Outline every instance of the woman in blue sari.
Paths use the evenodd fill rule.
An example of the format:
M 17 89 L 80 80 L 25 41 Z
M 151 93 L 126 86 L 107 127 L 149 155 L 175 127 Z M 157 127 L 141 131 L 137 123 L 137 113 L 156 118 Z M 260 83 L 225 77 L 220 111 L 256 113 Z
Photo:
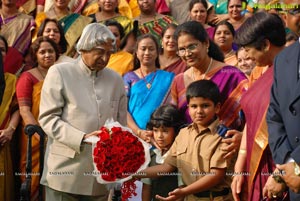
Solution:
M 124 75 L 124 82 L 128 98 L 128 108 L 127 119 L 128 125 L 139 137 L 148 142 L 150 141 L 152 133 L 146 130 L 146 125 L 150 118 L 150 117 L 154 110 L 164 103 L 169 102 L 171 85 L 174 77 L 173 73 L 168 72 L 158 69 L 160 68 L 158 60 L 159 50 L 158 44 L 154 36 L 149 34 L 146 34 L 138 38 L 136 45 L 136 50 L 134 56 L 134 70 Z

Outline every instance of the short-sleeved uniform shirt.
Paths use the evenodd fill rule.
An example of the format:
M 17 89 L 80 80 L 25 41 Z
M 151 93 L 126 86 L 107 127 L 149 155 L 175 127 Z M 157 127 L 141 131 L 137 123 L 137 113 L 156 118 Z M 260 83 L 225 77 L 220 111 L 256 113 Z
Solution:
M 213 175 L 209 172 L 213 168 L 227 168 L 230 164 L 229 160 L 224 159 L 224 153 L 221 149 L 221 143 L 222 138 L 216 133 L 219 122 L 218 118 L 206 128 L 199 130 L 196 124 L 191 124 L 187 127 L 181 130 L 179 134 L 176 138 L 171 148 L 168 156 L 164 162 L 178 168 L 178 171 L 182 174 L 182 178 L 185 185 L 189 185 L 195 182 L 202 177 L 208 174 Z M 231 177 L 226 175 L 223 180 L 216 186 L 210 189 L 212 191 L 221 191 L 225 188 L 230 188 Z

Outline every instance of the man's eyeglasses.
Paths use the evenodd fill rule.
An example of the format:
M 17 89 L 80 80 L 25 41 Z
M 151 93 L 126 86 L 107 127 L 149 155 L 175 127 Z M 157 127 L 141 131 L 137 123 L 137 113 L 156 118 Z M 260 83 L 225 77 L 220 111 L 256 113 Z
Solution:
M 182 56 L 181 57 L 185 55 L 187 51 L 188 53 L 189 51 L 189 53 L 196 49 L 198 47 L 199 43 L 194 43 L 196 44 L 192 44 L 185 48 L 180 48 L 177 52 L 178 56 Z
M 300 16 L 300 9 L 291 9 L 287 11 L 288 13 L 294 16 Z

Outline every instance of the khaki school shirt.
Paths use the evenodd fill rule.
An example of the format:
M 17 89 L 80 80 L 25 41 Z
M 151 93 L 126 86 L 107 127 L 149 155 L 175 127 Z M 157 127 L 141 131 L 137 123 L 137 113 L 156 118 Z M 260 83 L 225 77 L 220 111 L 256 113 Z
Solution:
M 229 162 L 224 157 L 224 152 L 220 148 L 222 143 L 221 142 L 222 138 L 216 133 L 217 127 L 219 123 L 218 119 L 211 124 L 206 128 L 199 131 L 197 125 L 192 124 L 185 128 L 181 130 L 170 149 L 170 153 L 166 159 L 165 158 L 165 163 L 177 167 L 182 176 L 183 181 L 185 185 L 189 185 L 200 179 L 202 177 L 206 175 L 214 176 L 209 172 L 213 168 L 226 168 L 229 166 Z M 230 176 L 225 176 L 223 180 L 216 186 L 210 189 L 212 191 L 220 191 L 224 189 L 230 187 Z

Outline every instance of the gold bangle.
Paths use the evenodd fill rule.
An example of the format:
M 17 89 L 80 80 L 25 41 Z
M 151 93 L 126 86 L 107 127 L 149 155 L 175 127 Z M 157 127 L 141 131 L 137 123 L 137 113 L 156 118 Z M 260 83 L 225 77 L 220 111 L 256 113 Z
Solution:
M 9 127 L 15 131 L 16 129 L 16 127 L 12 126 L 14 125 L 9 124 Z
M 137 136 L 140 137 L 141 137 L 142 130 L 138 129 L 137 132 Z
M 238 153 L 243 155 L 247 153 L 246 149 L 241 149 L 238 151 L 240 152 Z

